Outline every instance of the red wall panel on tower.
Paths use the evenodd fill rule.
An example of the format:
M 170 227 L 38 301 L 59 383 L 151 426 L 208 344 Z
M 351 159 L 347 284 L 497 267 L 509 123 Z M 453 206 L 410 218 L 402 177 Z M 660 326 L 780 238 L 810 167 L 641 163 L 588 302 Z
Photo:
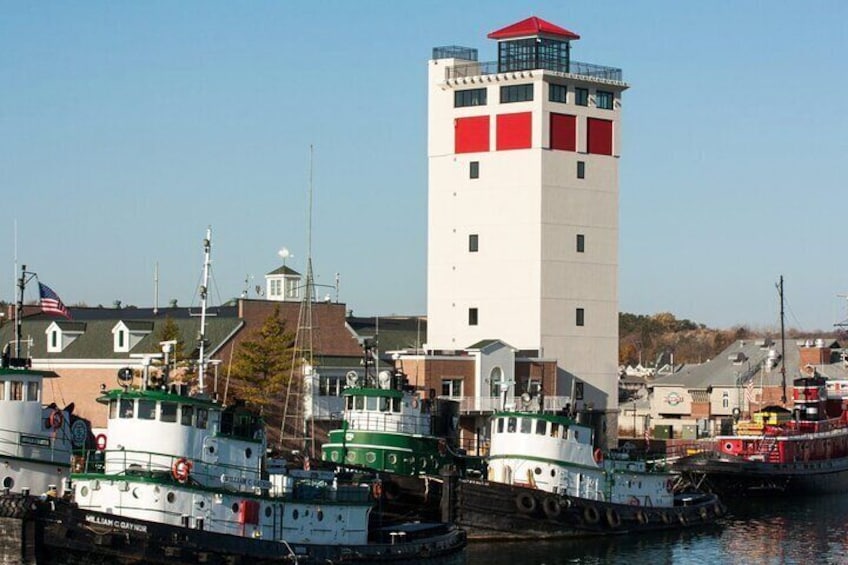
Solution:
M 576 116 L 570 115 L 550 113 L 550 148 L 555 150 L 576 151 Z
M 484 152 L 489 151 L 489 116 L 476 116 L 472 117 L 457 118 L 455 121 L 455 153 Z
M 587 152 L 591 154 L 612 155 L 613 124 L 612 120 L 606 120 L 594 118 L 587 118 Z
M 531 147 L 532 115 L 531 111 L 522 113 L 502 114 L 497 116 L 497 140 L 496 149 L 501 150 L 522 149 Z

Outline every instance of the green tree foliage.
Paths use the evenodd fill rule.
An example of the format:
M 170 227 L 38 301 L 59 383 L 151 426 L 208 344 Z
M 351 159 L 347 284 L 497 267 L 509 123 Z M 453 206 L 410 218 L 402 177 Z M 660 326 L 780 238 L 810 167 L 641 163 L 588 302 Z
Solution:
M 295 333 L 286 330 L 285 321 L 280 318 L 279 306 L 264 322 L 261 328 L 253 329 L 245 340 L 238 344 L 234 357 L 232 372 L 234 379 L 233 387 L 237 395 L 248 403 L 258 407 L 263 414 L 270 406 L 279 404 L 287 386 L 291 374 Z
M 156 342 L 176 341 L 176 345 L 169 355 L 171 363 L 184 361 L 186 357 L 185 348 L 185 344 L 179 326 L 170 316 L 166 316 L 164 322 L 160 327 L 156 337 Z

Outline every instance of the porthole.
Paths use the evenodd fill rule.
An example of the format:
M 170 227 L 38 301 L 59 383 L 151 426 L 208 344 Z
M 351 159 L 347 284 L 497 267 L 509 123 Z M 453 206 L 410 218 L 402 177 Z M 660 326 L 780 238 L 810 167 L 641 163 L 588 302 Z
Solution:
M 537 475 L 541 475 L 542 471 L 543 470 L 539 467 L 537 467 L 534 469 L 534 473 Z
M 214 445 L 210 445 L 208 448 L 208 451 L 210 454 L 214 454 L 215 450 L 215 449 Z
M 139 499 L 140 498 L 139 489 L 138 487 L 132 489 L 132 495 L 135 499 Z
M 298 509 L 294 508 L 292 512 L 292 519 L 297 520 L 299 517 L 299 513 Z
M 356 452 L 352 451 L 349 451 L 346 458 L 348 462 L 355 462 L 356 460 Z
M 389 463 L 393 465 L 397 464 L 397 459 L 398 459 L 396 454 L 392 453 L 393 454 L 389 454 L 387 458 Z
M 89 493 L 89 490 L 87 486 L 82 486 L 80 490 L 80 495 L 83 497 L 87 497 Z
M 375 453 L 369 451 L 366 455 L 366 461 L 369 463 L 373 463 L 376 461 L 376 457 Z
M 555 469 L 551 469 L 550 473 L 551 477 L 555 477 L 556 475 L 556 471 Z
M 239 511 L 239 504 L 234 502 L 231 508 L 233 513 L 238 513 Z
M 423 457 L 420 460 L 420 464 L 422 469 L 426 469 L 427 465 L 427 459 Z
M 337 462 L 339 457 L 339 453 L 337 451 L 333 451 L 330 453 L 330 457 L 331 461 L 336 462 Z
M 205 506 L 205 501 L 203 500 L 199 500 L 196 504 L 199 509 L 203 509 Z
M 168 503 L 174 503 L 176 497 L 174 493 L 175 492 L 168 492 L 166 499 Z
M 250 448 L 246 448 L 245 451 L 245 456 L 248 460 L 249 459 L 252 457 L 252 449 Z
M 4 478 L 3 482 L 3 486 L 4 488 L 8 488 L 10 489 L 14 487 L 14 480 L 12 477 L 8 476 Z
M 270 517 L 272 514 L 272 508 L 271 506 L 267 506 L 265 509 L 265 515 L 266 517 Z
M 318 510 L 316 514 L 317 521 L 321 522 L 322 520 L 323 522 L 323 512 L 322 510 Z

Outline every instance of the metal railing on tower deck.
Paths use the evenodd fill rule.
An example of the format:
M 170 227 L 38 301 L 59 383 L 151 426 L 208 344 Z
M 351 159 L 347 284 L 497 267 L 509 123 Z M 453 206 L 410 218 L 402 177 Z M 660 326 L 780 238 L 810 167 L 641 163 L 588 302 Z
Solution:
M 446 67 L 446 80 L 504 73 L 538 70 L 545 70 L 606 80 L 619 82 L 623 81 L 622 69 L 575 61 L 570 61 L 567 65 L 563 63 L 540 63 L 537 68 L 509 69 L 500 69 L 498 61 L 478 62 L 474 61 Z

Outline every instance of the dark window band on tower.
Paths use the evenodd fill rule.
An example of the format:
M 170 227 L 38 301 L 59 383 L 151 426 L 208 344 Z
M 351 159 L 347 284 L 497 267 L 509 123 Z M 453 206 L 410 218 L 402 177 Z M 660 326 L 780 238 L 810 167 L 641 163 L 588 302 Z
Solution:
M 487 104 L 486 88 L 481 88 L 479 89 L 459 90 L 454 92 L 454 106 L 457 107 L 480 106 Z

